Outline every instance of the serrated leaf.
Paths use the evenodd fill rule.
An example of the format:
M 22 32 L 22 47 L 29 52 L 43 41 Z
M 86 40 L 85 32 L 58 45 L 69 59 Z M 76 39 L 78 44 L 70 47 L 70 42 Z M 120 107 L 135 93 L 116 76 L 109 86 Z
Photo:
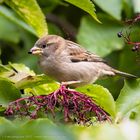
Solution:
M 116 107 L 118 115 L 120 115 L 120 117 L 122 117 L 127 114 L 127 113 L 133 109 L 137 106 L 140 105 L 140 79 L 136 79 L 138 80 L 131 80 L 133 81 L 126 80 L 123 88 L 121 91 L 119 96 L 117 100 L 116 101 Z
M 35 30 L 38 37 L 40 37 L 44 35 L 44 34 L 48 34 L 47 23 L 46 25 L 45 17 L 42 12 L 39 6 L 36 1 L 37 0 L 21 0 L 23 1 L 19 0 L 5 0 L 4 2 L 8 5 L 20 15 L 31 27 Z
M 6 105 L 10 102 L 15 100 L 21 97 L 20 91 L 14 86 L 11 82 L 4 78 L 0 78 L 0 104 L 2 105 Z
M 115 107 L 115 103 L 113 98 L 110 92 L 105 88 L 99 85 L 88 85 L 86 86 L 81 87 L 77 88 L 76 89 L 76 90 L 85 94 L 91 97 L 96 104 L 97 102 L 97 106 L 98 105 L 113 117 L 114 117 L 116 112 Z
M 77 7 L 78 7 L 83 10 L 90 14 L 94 19 L 100 23 L 100 22 L 97 17 L 95 12 L 95 10 L 96 12 L 95 7 L 92 1 L 90 0 L 65 0 L 65 1 L 70 3 Z
M 123 47 L 123 43 L 122 40 L 117 37 L 117 32 L 121 30 L 122 29 L 122 25 L 121 25 L 115 21 L 109 18 L 111 17 L 105 15 L 101 15 L 99 16 L 103 23 L 104 24 L 99 24 L 93 21 L 91 18 L 87 17 L 83 17 L 79 30 L 78 36 L 77 37 L 79 44 L 80 44 L 84 47 L 90 51 L 91 51 L 103 57 L 107 55 L 113 51 L 115 50 L 119 50 Z
M 122 8 L 122 4 L 123 4 L 122 0 L 106 0 L 104 3 L 103 0 L 94 0 L 95 3 L 103 10 L 115 18 L 119 20 L 121 19 L 121 15 L 122 11 L 121 12 Z

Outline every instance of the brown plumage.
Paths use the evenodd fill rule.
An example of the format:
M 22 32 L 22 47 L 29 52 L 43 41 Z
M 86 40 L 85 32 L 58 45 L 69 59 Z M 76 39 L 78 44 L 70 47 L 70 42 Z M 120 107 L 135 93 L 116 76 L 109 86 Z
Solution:
M 93 62 L 91 61 L 96 62 L 105 62 L 103 59 L 95 54 L 91 53 L 83 48 L 81 48 L 79 44 L 73 42 L 68 40 L 65 40 L 66 42 L 67 49 L 69 53 L 70 57 L 71 56 L 70 60 L 71 58 L 71 61 L 77 62 L 82 61 L 86 61 Z
M 66 84 L 70 84 L 74 87 L 84 85 L 95 82 L 98 79 L 104 76 L 113 76 L 117 74 L 122 76 L 127 77 L 135 78 L 136 76 L 116 70 L 107 65 L 105 61 L 102 58 L 95 54 L 90 52 L 83 48 L 78 44 L 68 40 L 56 35 L 46 35 L 38 40 L 35 44 L 33 48 L 31 48 L 30 53 L 40 55 L 39 65 L 40 65 L 44 72 L 45 73 L 60 82 L 65 82 Z

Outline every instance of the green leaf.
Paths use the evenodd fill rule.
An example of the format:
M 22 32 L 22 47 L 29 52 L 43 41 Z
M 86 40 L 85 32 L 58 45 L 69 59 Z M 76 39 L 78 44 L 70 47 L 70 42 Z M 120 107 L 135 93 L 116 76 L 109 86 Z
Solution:
M 17 88 L 22 89 L 34 87 L 39 85 L 47 83 L 51 83 L 54 82 L 52 79 L 42 74 L 43 75 L 31 76 L 31 75 L 24 78 L 17 82 L 15 85 Z
M 48 32 L 47 25 L 45 21 L 45 17 L 42 12 L 39 6 L 36 1 L 37 0 L 27 0 L 29 1 L 25 0 L 5 0 L 5 3 L 8 5 L 20 15 L 31 27 L 35 30 L 38 37 L 40 37 L 44 35 L 44 34 L 48 34 Z
M 31 86 L 29 87 L 31 88 L 26 88 L 24 92 L 26 93 L 24 94 L 30 95 L 32 93 L 34 95 L 47 95 L 55 91 L 59 88 L 60 85 L 59 84 L 55 82 L 49 83 L 45 81 L 45 83 L 48 83 L 46 84 L 37 85 L 37 83 L 34 83 L 34 86 L 27 85 L 29 86 L 27 87 Z
M 115 116 L 115 103 L 113 98 L 109 91 L 105 88 L 99 85 L 86 85 L 88 86 L 84 86 L 82 87 L 76 88 L 76 90 L 85 94 L 91 97 L 95 103 L 96 103 L 103 109 L 113 117 Z
M 95 3 L 103 10 L 109 14 L 113 17 L 119 20 L 121 19 L 122 5 L 122 3 L 123 5 L 122 0 L 106 0 L 104 3 L 103 0 L 94 0 Z
M 35 76 L 35 73 L 32 71 L 27 67 L 23 64 L 10 63 L 9 61 L 9 65 L 5 66 L 1 65 L 0 68 L 0 77 L 6 78 L 12 82 L 15 83 L 17 83 L 22 80 L 26 78 L 32 76 L 30 77 Z M 6 69 L 8 70 L 4 70 L 4 68 Z
M 123 45 L 123 43 L 121 39 L 117 37 L 117 32 L 118 32 L 122 29 L 122 25 L 121 25 L 115 21 L 109 18 L 111 17 L 105 15 L 101 15 L 98 17 L 100 17 L 103 23 L 104 24 L 98 24 L 94 22 L 91 18 L 87 17 L 83 17 L 80 27 L 78 35 L 78 42 L 84 47 L 88 49 L 88 50 L 93 52 L 101 56 L 105 56 L 109 54 L 110 53 L 115 50 L 119 50 L 122 49 Z
M 112 95 L 114 99 L 116 99 L 120 93 L 120 91 L 123 87 L 124 80 L 122 80 L 124 79 L 118 76 L 114 76 L 116 77 L 108 77 L 104 79 L 100 79 L 96 81 L 96 85 L 97 84 L 101 85 L 109 90 Z
M 140 105 L 140 79 L 138 79 L 136 80 L 129 81 L 127 80 L 126 79 L 125 84 L 122 90 L 121 91 L 119 96 L 116 102 L 116 107 L 118 115 L 117 117 L 122 117 L 128 113 L 130 111 L 135 108 L 135 107 Z
M 49 91 L 51 92 L 57 89 L 59 85 L 53 80 L 45 75 L 37 75 L 31 70 L 26 66 L 24 64 L 20 64 L 12 63 L 9 62 L 9 65 L 5 66 L 1 64 L 0 65 L 0 75 L 1 79 L 2 77 L 14 83 L 17 88 L 19 89 L 32 88 L 32 89 L 36 95 L 40 95 L 44 93 L 45 94 L 49 93 Z M 42 85 L 42 84 L 46 84 L 47 85 Z M 40 92 L 42 93 L 39 93 Z
M 13 126 L 14 124 L 10 121 L 4 118 L 5 117 L 0 117 L 0 126 L 3 125 L 7 126 L 5 125 L 9 126 Z
M 0 104 L 5 105 L 6 105 L 10 102 L 15 100 L 21 97 L 20 91 L 14 86 L 11 82 L 4 78 L 0 78 Z
M 7 67 L 1 64 L 0 65 L 0 73 L 3 72 L 9 71 L 11 70 Z
M 90 14 L 94 19 L 100 23 L 100 22 L 97 17 L 95 12 L 95 8 L 94 5 L 91 0 L 65 0 L 65 1 L 70 3 L 77 7 L 78 7 L 83 10 Z
M 34 35 L 36 35 L 36 32 L 32 29 L 34 28 L 32 28 L 19 18 L 13 11 L 9 9 L 4 6 L 1 6 L 0 4 L 0 15 L 8 19 L 8 23 L 9 21 L 9 20 L 23 28 L 28 31 Z M 12 34 L 10 30 L 8 29 L 11 34 L 10 33 L 10 37 L 11 35 L 14 39 L 15 40 L 16 39 L 15 32 L 13 37 Z M 8 35 L 9 37 L 9 34 L 7 34 L 7 31 L 6 33 L 6 38 L 7 36 Z M 10 25 L 13 26 L 11 25 L 16 26 L 11 23 L 8 24 L 12 24 Z M 5 25 L 7 28 L 6 24 Z
M 8 63 L 10 67 L 18 72 L 23 72 L 33 76 L 35 76 L 35 73 L 26 66 L 24 64 L 18 63 L 19 64 L 8 62 L 10 63 Z
M 60 140 L 76 140 L 76 139 L 72 132 L 68 126 L 61 125 L 57 126 L 48 119 L 47 118 L 43 118 L 43 119 L 32 120 L 25 124 L 22 128 L 23 128 L 22 130 L 25 134 L 25 135 L 29 136 L 30 135 L 34 135 L 39 136 L 34 138 L 41 138 L 38 140 L 57 140 L 55 139 Z M 37 129 L 38 128 L 40 129 Z
M 75 125 L 62 125 L 60 124 L 57 126 L 49 120 L 47 118 L 32 120 L 26 122 L 22 120 L 20 126 L 16 121 L 12 123 L 4 118 L 0 117 L 0 135 L 2 139 L 7 139 L 7 138 L 11 140 L 16 138 L 16 139 L 35 140 L 33 139 L 42 140 L 91 140 L 139 140 L 140 133 L 139 132 L 140 130 L 139 123 L 132 121 L 126 121 L 120 124 L 116 125 L 105 123 L 101 123 L 97 125 L 90 126 L 90 127 Z
M 1 64 L 0 65 L 0 77 L 7 78 L 5 79 L 10 80 L 10 76 L 14 75 L 15 73 L 15 72 L 6 66 L 5 66 Z
M 42 126 L 40 125 L 44 126 L 44 124 L 46 124 L 50 125 L 55 126 L 55 125 L 52 121 L 47 118 L 40 118 L 36 120 L 32 120 L 28 122 L 23 126 L 25 127 L 29 127 L 27 128 L 32 127 L 33 128 L 39 126 L 39 125 Z

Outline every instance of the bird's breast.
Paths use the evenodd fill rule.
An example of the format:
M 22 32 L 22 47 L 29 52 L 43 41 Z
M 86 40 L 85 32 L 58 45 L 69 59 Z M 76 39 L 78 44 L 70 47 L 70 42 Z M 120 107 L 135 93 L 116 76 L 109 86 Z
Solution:
M 61 61 L 58 59 L 51 57 L 53 58 L 47 57 L 49 58 L 41 57 L 39 61 L 39 64 L 42 69 L 46 75 L 50 76 L 60 82 L 62 82 L 65 78 L 66 77 L 68 76 L 67 71 L 66 64 L 62 61 Z
M 46 58 L 41 58 L 39 63 L 45 74 L 54 78 L 55 79 L 60 82 L 71 81 L 80 81 L 84 84 L 82 85 L 94 82 L 97 79 L 98 75 L 98 71 L 95 65 L 95 68 L 94 65 L 90 62 L 81 62 L 75 63 L 64 61 L 59 61 L 53 58 L 50 59 Z

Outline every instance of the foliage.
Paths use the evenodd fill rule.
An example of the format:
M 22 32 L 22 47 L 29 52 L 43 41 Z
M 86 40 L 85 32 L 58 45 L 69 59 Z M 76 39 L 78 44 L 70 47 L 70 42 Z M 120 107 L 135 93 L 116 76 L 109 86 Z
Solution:
M 104 11 L 108 13 L 110 15 L 118 20 L 121 20 L 121 15 L 122 5 L 122 1 L 120 0 L 116 0 L 118 1 L 114 0 L 110 1 L 107 0 L 106 3 L 102 3 L 104 2 L 101 0 L 95 0 L 94 2 Z M 113 8 L 112 5 L 115 5 Z
M 125 81 L 125 84 L 122 90 L 121 91 L 119 96 L 116 102 L 117 108 L 117 110 L 119 117 L 122 117 L 128 113 L 131 113 L 132 110 L 138 106 L 139 106 L 140 102 L 139 95 L 140 87 L 139 83 L 140 85 L 140 79 L 135 80 L 137 81 Z M 117 118 L 120 119 L 122 118 Z
M 113 0 L 104 2 L 100 0 L 50 0 L 32 0 L 28 1 L 22 0 L 2 0 L 0 4 L 0 73 L 0 135 L 1 139 L 11 139 L 15 138 L 24 139 L 73 139 L 85 139 L 106 140 L 112 139 L 121 140 L 136 140 L 140 139 L 139 133 L 140 129 L 139 125 L 140 121 L 140 98 L 139 94 L 140 88 L 140 79 L 130 80 L 132 79 L 124 79 L 117 77 L 104 80 L 100 80 L 95 84 L 77 88 L 76 91 L 71 91 L 71 93 L 78 93 L 78 96 L 72 98 L 76 98 L 82 95 L 84 102 L 88 103 L 88 99 L 84 97 L 89 97 L 91 102 L 105 111 L 111 119 L 111 122 L 106 121 L 102 122 L 97 121 L 94 116 L 92 119 L 92 126 L 89 121 L 84 128 L 82 124 L 75 125 L 70 121 L 68 122 L 64 121 L 62 117 L 64 112 L 58 109 L 57 103 L 55 108 L 56 116 L 55 120 L 50 114 L 45 115 L 40 111 L 36 120 L 32 120 L 27 116 L 20 117 L 15 115 L 6 117 L 5 112 L 10 103 L 16 104 L 18 100 L 22 100 L 22 108 L 25 104 L 24 99 L 30 99 L 30 97 L 48 97 L 56 92 L 60 94 L 62 92 L 58 92 L 59 84 L 49 77 L 41 73 L 40 69 L 37 65 L 37 58 L 34 56 L 29 56 L 27 53 L 37 39 L 45 34 L 56 34 L 72 40 L 76 41 L 87 49 L 105 58 L 109 63 L 109 64 L 117 69 L 140 76 L 139 67 L 140 62 L 139 49 L 137 53 L 131 51 L 132 46 L 128 46 L 134 42 L 129 43 L 125 40 L 128 44 L 126 45 L 123 40 L 117 37 L 117 32 L 123 31 L 126 35 L 130 32 L 130 37 L 135 43 L 140 42 L 139 35 L 140 31 L 138 22 L 132 24 L 132 26 L 124 24 L 125 19 L 131 18 L 132 20 L 136 12 L 140 12 L 139 0 L 123 0 Z M 32 107 L 29 113 L 32 114 L 35 106 Z M 78 113 L 72 110 L 73 114 L 80 113 L 80 109 Z M 59 101 L 65 97 L 59 96 Z M 88 118 L 92 114 L 86 114 Z M 72 97 L 69 93 L 67 96 Z M 26 105 L 30 104 L 28 101 Z M 87 127 L 88 124 L 91 127 Z
M 115 103 L 113 98 L 109 91 L 105 88 L 99 85 L 87 85 L 89 86 L 85 86 L 83 87 L 77 88 L 77 90 L 89 96 L 103 109 L 107 112 L 113 117 L 114 117 L 116 112 L 115 109 Z
M 94 4 L 91 2 L 93 1 L 87 0 L 76 1 L 74 0 L 64 0 L 82 9 L 91 15 L 96 21 L 100 22 L 97 18 L 96 13 L 95 15 L 95 11 Z
M 122 26 L 119 22 L 113 20 L 109 17 L 105 15 L 99 15 L 100 18 L 103 23 L 104 24 L 98 24 L 97 22 L 93 22 L 93 19 L 88 17 L 83 17 L 81 21 L 81 23 L 80 30 L 79 30 L 77 38 L 78 38 L 78 42 L 84 46 L 86 46 L 87 49 L 100 55 L 101 56 L 105 56 L 109 54 L 110 53 L 115 50 L 119 50 L 122 49 L 123 45 L 123 42 L 118 38 L 116 38 L 116 33 L 121 30 Z M 102 39 L 103 40 L 99 41 L 101 36 L 100 36 L 102 34 Z M 93 35 L 96 34 L 96 36 Z M 88 37 L 87 35 L 88 32 Z M 94 43 L 94 48 L 93 46 Z
M 25 0 L 20 1 L 18 0 L 5 0 L 5 3 L 8 5 L 20 15 L 36 32 L 36 34 L 39 38 L 40 37 L 43 35 L 48 33 L 47 28 L 46 21 L 45 23 L 45 18 L 38 5 L 36 1 L 34 0 L 27 1 Z

